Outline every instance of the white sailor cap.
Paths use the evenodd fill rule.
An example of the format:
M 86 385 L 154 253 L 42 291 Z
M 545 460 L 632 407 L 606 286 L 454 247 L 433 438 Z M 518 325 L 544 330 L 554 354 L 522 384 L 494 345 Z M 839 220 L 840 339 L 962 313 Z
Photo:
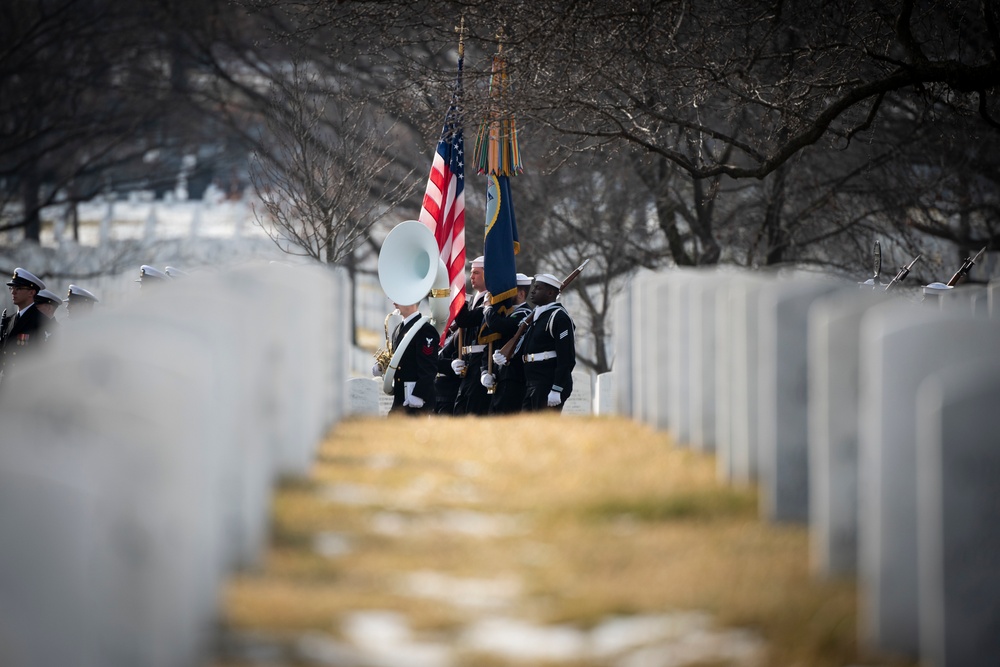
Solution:
M 99 301 L 99 300 L 94 294 L 87 290 L 72 283 L 68 288 L 67 297 L 64 302 L 69 302 L 90 301 L 95 303 Z
M 140 278 L 135 281 L 142 283 L 146 279 L 150 279 L 162 281 L 167 281 L 171 279 L 167 274 L 149 265 L 142 265 L 140 268 Z
M 949 291 L 954 289 L 953 287 L 941 282 L 933 282 L 923 287 L 923 294 L 928 295 L 939 296 Z
M 471 261 L 471 268 L 484 268 L 485 259 L 484 256 L 479 256 Z
M 519 286 L 529 286 L 532 282 L 532 278 L 522 273 L 516 273 L 516 284 Z
M 62 299 L 55 293 L 47 289 L 43 289 L 38 291 L 34 298 L 34 302 L 37 303 L 51 304 L 57 307 L 62 305 Z
M 45 283 L 31 273 L 22 268 L 16 268 L 12 278 L 6 285 L 10 287 L 25 287 L 39 291 L 45 288 Z
M 558 290 L 562 290 L 562 282 L 552 274 L 546 273 L 536 274 L 534 278 L 535 282 L 549 285 L 556 288 Z
M 165 266 L 165 273 L 172 278 L 180 277 L 190 275 L 186 272 L 171 266 Z

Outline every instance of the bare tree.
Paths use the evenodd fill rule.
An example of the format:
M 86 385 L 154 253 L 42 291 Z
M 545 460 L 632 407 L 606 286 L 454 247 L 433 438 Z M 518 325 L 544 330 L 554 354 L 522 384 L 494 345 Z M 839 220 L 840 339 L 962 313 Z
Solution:
M 395 206 L 410 196 L 415 188 L 410 172 L 399 173 L 394 167 L 392 144 L 393 125 L 384 125 L 364 102 L 353 99 L 340 90 L 337 94 L 315 74 L 304 74 L 300 65 L 293 62 L 289 81 L 272 83 L 272 103 L 267 121 L 270 148 L 267 153 L 256 152 L 251 163 L 250 177 L 261 203 L 260 209 L 256 209 L 257 221 L 281 250 L 289 254 L 309 256 L 321 262 L 339 263 L 350 255 L 376 222 L 395 213 Z

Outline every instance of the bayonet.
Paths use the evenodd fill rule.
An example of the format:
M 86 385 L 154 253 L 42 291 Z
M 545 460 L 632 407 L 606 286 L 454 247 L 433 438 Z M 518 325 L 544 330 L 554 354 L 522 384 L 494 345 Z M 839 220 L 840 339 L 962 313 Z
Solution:
M 901 267 L 897 273 L 887 285 L 884 291 L 888 292 L 891 287 L 898 282 L 900 282 L 905 279 L 914 265 L 921 257 L 921 255 L 917 255 L 908 265 Z
M 968 273 L 986 250 L 986 245 L 976 254 L 975 258 L 966 258 L 963 262 L 961 266 L 946 284 L 951 287 L 954 287 L 966 277 Z

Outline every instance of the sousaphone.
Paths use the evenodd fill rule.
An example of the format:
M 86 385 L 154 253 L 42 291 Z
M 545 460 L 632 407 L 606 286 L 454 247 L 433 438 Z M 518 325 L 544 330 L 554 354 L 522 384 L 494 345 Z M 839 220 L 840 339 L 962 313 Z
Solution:
M 450 281 L 447 268 L 440 258 L 437 243 L 432 232 L 421 221 L 409 220 L 400 223 L 391 230 L 384 241 L 378 257 L 378 276 L 381 287 L 390 300 L 397 304 L 406 305 L 419 303 L 424 297 L 429 297 L 432 316 L 431 321 L 440 334 L 447 324 L 451 299 Z M 411 328 L 395 350 L 385 371 L 383 389 L 386 394 L 391 394 L 395 369 L 403 352 L 420 327 L 419 321 Z

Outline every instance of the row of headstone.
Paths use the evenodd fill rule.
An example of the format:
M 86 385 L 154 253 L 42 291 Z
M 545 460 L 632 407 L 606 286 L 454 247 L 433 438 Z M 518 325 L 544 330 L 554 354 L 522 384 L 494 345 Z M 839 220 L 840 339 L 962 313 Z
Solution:
M 301 476 L 309 470 L 321 438 L 344 413 L 343 377 L 347 374 L 347 283 L 342 274 L 320 267 L 291 267 L 274 264 L 239 269 L 144 290 L 140 299 L 86 320 L 66 322 L 52 347 L 4 378 L 0 393 L 0 536 L 0 664 L 21 667 L 56 665 L 190 667 L 203 664 L 216 623 L 222 583 L 231 572 L 259 564 L 267 540 L 272 487 L 281 476 Z
M 902 290 L 887 294 L 811 274 L 776 275 L 710 270 L 640 272 L 615 305 L 615 405 L 617 412 L 671 433 L 678 445 L 715 453 L 720 478 L 731 484 L 758 484 L 762 519 L 808 524 L 812 567 L 819 576 L 858 576 L 860 597 L 859 634 L 871 648 L 919 658 L 934 666 L 992 664 L 1000 650 L 1000 489 L 998 417 L 988 406 L 1000 404 L 1000 306 L 994 309 L 996 285 L 961 287 L 922 295 Z

